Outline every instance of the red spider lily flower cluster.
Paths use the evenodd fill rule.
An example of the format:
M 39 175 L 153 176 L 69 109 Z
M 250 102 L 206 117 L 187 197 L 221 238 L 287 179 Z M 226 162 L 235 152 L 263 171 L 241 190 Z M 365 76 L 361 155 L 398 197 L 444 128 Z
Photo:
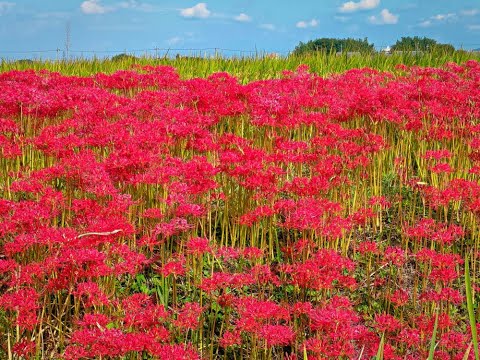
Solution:
M 323 78 L 302 66 L 277 78 L 243 84 L 229 73 L 216 73 L 205 78 L 181 79 L 173 67 L 149 66 L 80 78 L 47 71 L 11 71 L 0 74 L 0 358 L 120 358 L 195 359 L 206 358 L 321 359 L 371 358 L 382 344 L 385 359 L 426 359 L 438 314 L 435 359 L 463 359 L 472 342 L 466 314 L 463 269 L 465 256 L 471 261 L 473 270 L 479 268 L 480 175 L 480 63 L 469 61 L 463 65 L 447 64 L 442 68 L 398 67 L 393 73 L 360 68 Z M 479 289 L 476 274 L 473 289 Z

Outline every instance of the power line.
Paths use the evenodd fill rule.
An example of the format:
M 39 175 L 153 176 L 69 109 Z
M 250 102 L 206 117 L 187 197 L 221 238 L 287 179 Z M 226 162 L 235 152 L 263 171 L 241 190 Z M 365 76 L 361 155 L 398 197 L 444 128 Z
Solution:
M 156 47 L 152 48 L 128 49 L 102 50 L 80 49 L 74 49 L 68 48 L 68 54 L 126 54 L 149 53 L 155 53 L 157 58 L 159 52 L 164 52 L 165 56 L 170 53 L 181 52 L 193 53 L 204 52 L 215 53 L 213 54 L 229 52 L 227 53 L 254 54 L 265 55 L 270 54 L 287 55 L 291 53 L 291 51 L 285 50 L 261 50 L 239 49 L 216 47 L 192 48 L 177 48 Z M 54 49 L 19 50 L 0 50 L 0 59 L 3 54 L 8 54 L 12 55 L 19 54 L 40 54 L 57 53 L 57 57 L 62 50 L 59 48 Z M 461 45 L 461 48 L 465 49 L 465 47 L 480 47 L 480 43 L 466 43 Z M 376 49 L 383 49 L 392 45 L 393 44 L 377 44 L 373 46 Z
M 28 53 L 41 53 L 56 52 L 59 50 L 57 49 L 50 49 L 48 50 L 9 50 L 3 51 L 5 50 L 0 50 L 0 54 L 3 53 L 19 54 Z

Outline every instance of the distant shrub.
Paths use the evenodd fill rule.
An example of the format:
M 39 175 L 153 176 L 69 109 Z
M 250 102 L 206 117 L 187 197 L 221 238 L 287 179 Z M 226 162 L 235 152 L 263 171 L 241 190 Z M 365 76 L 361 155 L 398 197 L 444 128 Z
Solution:
M 115 55 L 110 59 L 113 61 L 133 61 L 133 62 L 138 60 L 138 56 L 137 58 L 136 56 L 124 53 L 123 53 Z
M 362 53 L 374 51 L 374 45 L 368 42 L 367 38 L 363 39 L 357 39 L 349 38 L 345 39 L 329 38 L 321 38 L 319 39 L 311 40 L 306 43 L 300 42 L 295 48 L 293 52 L 294 55 L 301 55 L 314 52 L 321 51 L 330 53 L 333 52 L 362 52 Z

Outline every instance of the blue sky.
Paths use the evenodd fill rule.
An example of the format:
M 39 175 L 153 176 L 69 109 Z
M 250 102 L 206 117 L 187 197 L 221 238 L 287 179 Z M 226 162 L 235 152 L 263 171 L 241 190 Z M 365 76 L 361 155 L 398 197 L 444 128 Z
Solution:
M 285 0 L 203 0 L 204 2 L 177 0 L 154 1 L 150 0 L 9 0 L 0 2 L 0 58 L 54 57 L 65 50 L 67 26 L 70 34 L 70 55 L 97 56 L 109 56 L 122 51 L 139 54 L 147 53 L 162 55 L 170 48 L 170 54 L 186 52 L 178 49 L 199 49 L 214 48 L 238 50 L 250 51 L 288 53 L 300 42 L 322 37 L 339 37 L 367 38 L 379 49 L 391 45 L 402 36 L 425 36 L 466 49 L 480 48 L 480 1 L 476 0 L 355 0 L 351 1 L 337 0 L 295 1 Z M 26 53 L 35 50 L 51 50 L 50 52 Z M 242 54 L 235 51 L 224 51 L 225 54 Z

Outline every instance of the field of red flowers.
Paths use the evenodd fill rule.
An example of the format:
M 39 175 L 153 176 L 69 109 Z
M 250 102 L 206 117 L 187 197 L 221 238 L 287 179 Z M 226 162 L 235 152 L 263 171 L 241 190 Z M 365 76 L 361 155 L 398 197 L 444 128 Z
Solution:
M 361 359 L 474 359 L 478 347 L 474 329 L 480 259 L 480 62 L 469 61 L 461 65 L 450 63 L 441 68 L 399 67 L 391 73 L 367 69 L 352 70 L 324 78 L 309 72 L 305 65 L 278 78 L 242 84 L 228 73 L 217 73 L 205 78 L 181 79 L 173 67 L 144 67 L 87 77 L 66 76 L 48 71 L 11 71 L 0 74 L 0 359 Z

